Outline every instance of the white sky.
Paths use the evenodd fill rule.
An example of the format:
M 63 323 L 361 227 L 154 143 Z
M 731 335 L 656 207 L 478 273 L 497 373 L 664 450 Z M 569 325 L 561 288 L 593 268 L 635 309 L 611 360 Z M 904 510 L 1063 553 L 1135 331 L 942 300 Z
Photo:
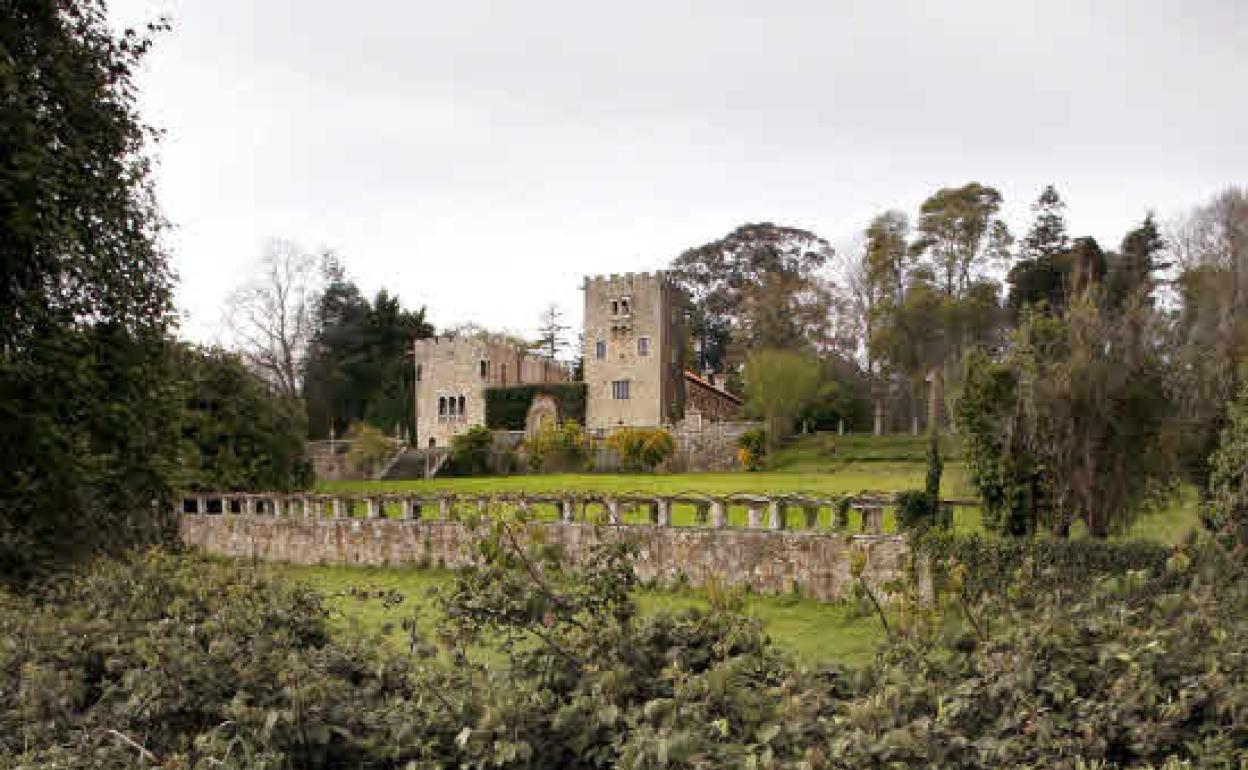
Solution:
M 637 0 L 628 3 L 452 0 L 361 4 L 315 0 L 111 0 L 115 23 L 128 25 L 166 12 L 175 29 L 159 39 L 141 77 L 144 117 L 168 133 L 158 148 L 158 196 L 176 228 L 170 237 L 186 336 L 206 342 L 219 338 L 224 296 L 244 278 L 269 236 L 337 250 L 365 292 L 389 288 L 410 308 L 425 305 L 438 328 L 466 321 L 532 334 L 542 307 L 553 301 L 579 326 L 582 274 L 660 269 L 685 248 L 716 239 L 743 222 L 772 221 L 811 229 L 837 244 L 847 242 L 873 214 L 892 206 L 911 212 L 936 188 L 976 180 L 1002 190 L 1016 234 L 1025 227 L 1029 204 L 1049 181 L 1065 196 L 1072 233 L 1093 235 L 1109 248 L 1150 209 L 1170 218 L 1229 184 L 1248 182 L 1248 5 L 1244 0 L 969 2 L 684 2 Z

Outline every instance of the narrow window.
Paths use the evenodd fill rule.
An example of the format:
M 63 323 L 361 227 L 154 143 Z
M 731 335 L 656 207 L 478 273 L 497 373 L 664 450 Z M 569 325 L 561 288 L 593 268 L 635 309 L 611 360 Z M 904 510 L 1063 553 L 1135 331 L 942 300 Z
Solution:
M 596 358 L 601 360 L 606 358 L 606 341 L 598 340 L 595 349 Z
M 620 310 L 622 315 L 630 315 L 630 298 L 625 298 L 620 301 Z
M 415 378 L 417 382 L 422 381 L 423 371 L 423 365 L 419 363 L 416 366 L 416 371 Z
M 446 416 L 447 412 L 447 399 L 444 397 L 439 397 L 438 402 L 438 412 L 439 416 Z
M 485 380 L 488 376 L 488 361 L 482 359 L 479 363 L 479 367 L 480 377 Z
M 612 382 L 612 397 L 616 400 L 628 400 L 630 397 L 629 392 L 630 380 L 618 380 Z
M 462 417 L 465 413 L 465 397 L 462 395 L 458 397 L 458 415 Z
M 505 386 L 507 385 L 507 364 L 503 363 L 501 366 L 501 384 Z
M 611 312 L 612 316 L 619 315 L 620 310 L 618 300 L 611 300 Z
M 638 356 L 648 356 L 650 349 L 650 338 L 646 336 L 638 337 Z

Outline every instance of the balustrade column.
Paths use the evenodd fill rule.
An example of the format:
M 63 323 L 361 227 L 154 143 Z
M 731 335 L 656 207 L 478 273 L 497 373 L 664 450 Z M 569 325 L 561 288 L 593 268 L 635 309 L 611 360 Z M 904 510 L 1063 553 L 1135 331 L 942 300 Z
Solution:
M 275 517 L 281 517 L 283 514 L 283 498 L 276 496 L 268 498 L 271 508 L 271 514 Z
M 722 528 L 727 524 L 725 506 L 722 500 L 711 500 L 709 510 L 710 526 L 716 528 Z
M 770 500 L 768 504 L 768 525 L 770 530 L 783 530 L 786 524 L 785 517 L 786 507 L 781 501 L 775 500 Z
M 569 498 L 565 498 L 560 501 L 561 511 L 561 517 L 564 522 L 572 522 L 575 518 L 575 504 L 573 500 Z
M 331 498 L 332 512 L 332 518 L 336 519 L 340 519 L 344 518 L 344 501 L 341 497 L 335 496 Z
M 202 515 L 207 513 L 207 498 L 203 496 L 199 496 L 195 498 L 196 500 L 196 513 Z
M 655 523 L 660 527 L 671 527 L 671 501 L 666 498 L 659 498 L 654 502 L 655 510 Z
M 446 521 L 451 519 L 451 500 L 447 497 L 440 497 L 438 501 L 439 503 L 439 515 L 442 520 Z
M 379 512 L 380 508 L 378 498 L 370 496 L 365 499 L 366 505 L 366 517 L 370 519 L 374 519 L 379 517 Z
M 614 525 L 621 524 L 619 502 L 614 498 L 608 498 L 605 500 L 608 516 L 608 523 Z

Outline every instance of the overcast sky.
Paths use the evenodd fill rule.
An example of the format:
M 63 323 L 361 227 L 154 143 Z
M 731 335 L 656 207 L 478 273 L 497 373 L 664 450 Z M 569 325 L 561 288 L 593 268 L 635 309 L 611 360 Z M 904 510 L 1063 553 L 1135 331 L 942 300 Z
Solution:
M 1015 231 L 1025 228 L 1029 206 L 1045 183 L 1055 183 L 1067 201 L 1071 230 L 1112 245 L 1150 209 L 1169 218 L 1229 184 L 1248 182 L 1248 2 L 1237 0 L 1034 2 L 651 2 L 486 2 L 455 0 L 361 4 L 315 0 L 111 0 L 112 15 L 120 25 L 167 13 L 175 29 L 159 38 L 141 77 L 144 117 L 168 133 L 158 148 L 158 197 L 176 228 L 170 237 L 186 337 L 212 342 L 219 333 L 224 296 L 248 273 L 269 237 L 291 238 L 310 249 L 333 248 L 366 292 L 389 288 L 409 307 L 425 306 L 438 327 L 469 321 L 530 334 L 544 305 L 555 301 L 579 325 L 583 274 L 660 269 L 682 250 L 715 239 L 743 222 L 770 221 L 809 228 L 837 244 L 848 242 L 873 214 L 892 206 L 912 213 L 932 190 L 975 180 L 1001 189 Z

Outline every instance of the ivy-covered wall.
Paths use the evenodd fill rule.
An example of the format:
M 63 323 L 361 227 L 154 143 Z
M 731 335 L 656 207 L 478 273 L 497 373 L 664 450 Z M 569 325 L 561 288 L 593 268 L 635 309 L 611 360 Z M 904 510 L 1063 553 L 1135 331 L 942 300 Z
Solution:
M 485 389 L 485 417 L 487 427 L 493 430 L 524 430 L 528 410 L 535 397 L 540 394 L 549 396 L 556 401 L 560 421 L 573 420 L 584 426 L 586 414 L 586 384 L 581 382 L 568 383 L 550 383 L 491 388 Z

